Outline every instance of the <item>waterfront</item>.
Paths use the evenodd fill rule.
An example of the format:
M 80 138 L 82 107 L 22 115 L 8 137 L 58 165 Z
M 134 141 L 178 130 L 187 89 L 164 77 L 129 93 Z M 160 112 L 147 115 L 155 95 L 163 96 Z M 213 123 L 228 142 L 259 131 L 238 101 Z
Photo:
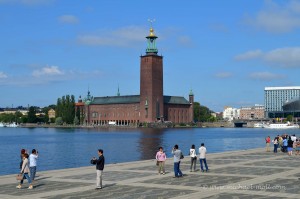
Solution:
M 106 159 L 106 163 L 116 163 L 140 160 L 153 159 L 156 151 L 159 146 L 163 146 L 167 152 L 167 156 L 170 157 L 171 150 L 174 144 L 179 144 L 185 155 L 187 155 L 190 145 L 195 144 L 197 148 L 203 141 L 206 145 L 209 153 L 257 148 L 265 145 L 264 138 L 268 135 L 273 136 L 286 132 L 295 134 L 299 137 L 299 129 L 291 130 L 276 130 L 243 128 L 194 128 L 172 129 L 71 129 L 49 128 L 0 128 L 0 162 L 1 168 L 0 175 L 11 174 L 18 172 L 19 158 L 20 149 L 23 148 L 30 150 L 35 147 L 39 152 L 40 156 L 38 163 L 38 171 L 88 166 L 90 158 L 97 155 L 96 150 L 103 147 Z

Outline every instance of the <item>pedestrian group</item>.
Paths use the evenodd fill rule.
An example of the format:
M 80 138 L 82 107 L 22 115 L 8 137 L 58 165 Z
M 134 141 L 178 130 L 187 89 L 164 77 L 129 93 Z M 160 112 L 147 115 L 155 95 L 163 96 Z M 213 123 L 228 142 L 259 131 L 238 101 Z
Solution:
M 19 181 L 20 179 L 19 185 L 15 187 L 21 190 L 23 183 L 24 179 L 27 179 L 29 185 L 28 189 L 33 189 L 33 183 L 35 179 L 37 163 L 38 155 L 38 151 L 35 150 L 37 149 L 32 149 L 32 152 L 29 156 L 25 149 L 22 149 L 21 152 L 20 159 L 21 157 L 20 168 L 20 173 L 18 176 Z

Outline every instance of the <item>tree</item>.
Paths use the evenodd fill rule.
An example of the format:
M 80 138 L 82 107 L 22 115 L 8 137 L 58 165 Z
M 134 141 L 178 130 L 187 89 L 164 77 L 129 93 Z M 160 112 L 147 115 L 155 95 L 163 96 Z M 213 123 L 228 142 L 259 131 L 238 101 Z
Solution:
M 63 120 L 62 117 L 57 117 L 55 121 L 56 124 L 58 125 L 62 125 L 63 124 Z
M 56 117 L 61 117 L 64 122 L 68 124 L 72 124 L 74 123 L 75 113 L 75 99 L 74 95 L 65 95 L 67 96 L 62 96 L 62 98 L 58 98 L 57 102 L 56 111 Z
M 75 117 L 74 120 L 74 125 L 79 125 L 79 121 L 78 117 Z
M 215 118 L 210 114 L 214 111 L 211 111 L 208 107 L 204 106 L 201 106 L 199 102 L 194 102 L 194 121 L 203 122 L 215 121 Z
M 36 108 L 32 106 L 29 108 L 28 117 L 28 118 L 27 122 L 30 123 L 36 123 L 37 121 L 36 112 Z
M 292 115 L 288 115 L 286 119 L 287 121 L 292 122 L 293 120 L 293 116 Z

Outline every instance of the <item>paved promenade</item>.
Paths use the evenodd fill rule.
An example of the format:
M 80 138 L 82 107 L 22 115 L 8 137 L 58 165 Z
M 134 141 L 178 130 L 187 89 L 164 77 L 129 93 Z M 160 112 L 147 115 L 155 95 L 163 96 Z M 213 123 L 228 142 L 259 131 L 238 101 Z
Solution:
M 158 175 L 156 166 L 154 160 L 106 165 L 104 172 L 104 188 L 100 190 L 95 190 L 95 184 L 96 172 L 94 166 L 60 170 L 40 172 L 37 173 L 37 179 L 33 190 L 27 190 L 28 185 L 26 180 L 22 189 L 16 189 L 17 182 L 14 175 L 0 176 L 0 199 L 34 199 L 39 198 L 52 199 L 57 198 L 61 199 L 68 198 L 101 198 L 106 199 L 110 198 L 131 199 L 163 198 L 186 199 L 200 198 L 211 199 L 252 199 L 257 198 L 261 199 L 288 198 L 292 198 L 296 199 L 300 198 L 300 156 L 287 157 L 287 155 L 279 152 L 276 156 L 271 152 L 264 152 L 264 149 L 251 149 L 253 150 L 220 153 L 212 154 L 207 154 L 207 160 L 210 171 L 207 173 L 198 171 L 194 172 L 189 171 L 190 157 L 185 157 L 180 165 L 185 177 L 180 178 L 173 178 L 173 163 L 171 158 L 166 163 L 166 175 Z M 197 160 L 197 167 L 199 170 L 199 161 Z

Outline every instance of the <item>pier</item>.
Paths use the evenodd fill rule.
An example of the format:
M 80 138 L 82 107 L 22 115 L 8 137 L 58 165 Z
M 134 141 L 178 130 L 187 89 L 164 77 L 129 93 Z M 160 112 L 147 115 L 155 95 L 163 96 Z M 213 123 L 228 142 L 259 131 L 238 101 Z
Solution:
M 166 163 L 166 175 L 158 175 L 157 171 L 156 160 L 152 160 L 140 161 L 105 165 L 103 176 L 103 189 L 99 190 L 95 190 L 96 173 L 94 166 L 58 170 L 44 171 L 37 171 L 37 175 L 33 190 L 27 190 L 28 184 L 25 179 L 22 189 L 15 189 L 18 184 L 14 175 L 0 176 L 0 199 L 28 199 L 39 198 L 52 199 L 57 198 L 61 199 L 66 198 L 101 198 L 106 199 L 110 198 L 127 199 L 150 198 L 195 199 L 203 198 L 208 199 L 232 199 L 237 198 L 248 199 L 261 198 L 259 199 L 278 198 L 299 198 L 300 190 L 300 156 L 294 156 L 290 157 L 285 153 L 278 152 L 275 156 L 273 152 L 265 152 L 264 148 L 209 154 L 207 154 L 207 159 L 209 172 L 200 172 L 199 160 L 197 160 L 197 172 L 190 172 L 190 157 L 185 157 L 182 161 L 180 166 L 184 176 L 181 178 L 173 178 L 174 174 L 173 169 L 173 159 L 169 157 Z

